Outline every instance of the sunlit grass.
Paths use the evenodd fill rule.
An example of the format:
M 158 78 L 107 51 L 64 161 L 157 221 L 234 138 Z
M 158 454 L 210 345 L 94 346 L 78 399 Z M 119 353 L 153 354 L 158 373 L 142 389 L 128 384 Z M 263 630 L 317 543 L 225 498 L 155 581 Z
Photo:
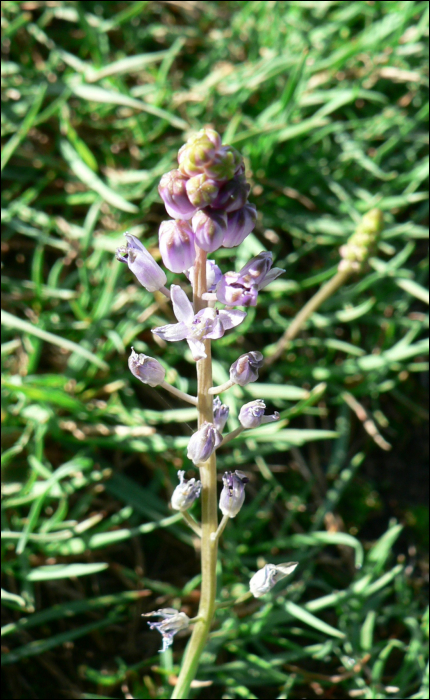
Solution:
M 249 349 L 269 352 L 308 298 L 336 273 L 340 249 L 368 209 L 380 208 L 386 224 L 378 250 L 365 273 L 351 279 L 315 313 L 281 359 L 261 373 L 260 382 L 225 393 L 233 431 L 241 404 L 261 396 L 285 421 L 244 435 L 219 452 L 220 471 L 240 466 L 251 478 L 245 506 L 225 532 L 219 563 L 219 601 L 244 594 L 250 575 L 266 562 L 300 561 L 294 576 L 260 601 L 220 610 L 197 677 L 208 684 L 193 691 L 195 697 L 257 698 L 346 697 L 428 697 L 427 653 L 428 629 L 425 592 L 428 513 L 424 494 L 427 356 L 428 90 L 428 2 L 351 2 L 216 2 L 2 3 L 3 342 L 3 550 L 4 656 L 7 697 L 59 697 L 124 697 L 127 685 L 133 697 L 169 697 L 186 638 L 177 637 L 172 651 L 158 657 L 159 640 L 141 620 L 139 613 L 173 605 L 195 615 L 199 588 L 199 563 L 193 535 L 167 506 L 178 468 L 189 468 L 184 452 L 197 411 L 134 381 L 126 366 L 130 346 L 161 359 L 170 382 L 185 391 L 195 391 L 194 363 L 185 343 L 161 344 L 149 330 L 173 319 L 165 298 L 147 293 L 112 255 L 126 230 L 142 238 L 158 260 L 157 231 L 165 213 L 156 188 L 162 173 L 174 167 L 176 151 L 192 131 L 210 123 L 243 153 L 259 218 L 256 229 L 239 249 L 222 249 L 214 255 L 224 271 L 239 267 L 267 248 L 286 273 L 265 291 L 242 325 L 214 344 L 214 381 L 225 383 L 230 364 Z

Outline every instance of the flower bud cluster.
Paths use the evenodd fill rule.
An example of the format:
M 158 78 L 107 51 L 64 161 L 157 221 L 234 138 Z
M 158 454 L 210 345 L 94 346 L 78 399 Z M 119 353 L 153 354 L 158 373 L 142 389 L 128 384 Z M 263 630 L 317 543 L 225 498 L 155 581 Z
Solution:
M 159 245 L 162 258 L 166 267 L 173 272 L 183 272 L 192 267 L 195 259 L 195 245 L 210 254 L 221 247 L 234 247 L 240 244 L 254 228 L 257 216 L 255 205 L 247 203 L 250 187 L 246 181 L 242 157 L 233 147 L 221 144 L 221 136 L 212 129 L 206 127 L 189 139 L 178 152 L 178 168 L 163 175 L 159 185 L 159 193 L 172 220 L 162 222 L 159 231 Z

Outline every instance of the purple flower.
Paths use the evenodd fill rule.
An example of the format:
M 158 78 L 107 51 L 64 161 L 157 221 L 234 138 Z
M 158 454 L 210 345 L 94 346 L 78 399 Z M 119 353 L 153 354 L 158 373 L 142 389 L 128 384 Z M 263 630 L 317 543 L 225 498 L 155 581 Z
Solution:
M 171 645 L 173 641 L 173 637 L 177 632 L 188 628 L 190 620 L 187 615 L 172 608 L 165 608 L 151 613 L 143 614 L 144 617 L 157 616 L 164 618 L 161 622 L 148 622 L 150 629 L 156 629 L 161 633 L 163 641 L 163 646 L 160 651 L 166 651 Z
M 179 170 L 172 170 L 162 176 L 158 189 L 160 195 L 163 201 L 168 214 L 174 219 L 188 220 L 194 215 L 197 209 L 190 201 L 187 194 L 186 185 L 188 178 L 182 174 Z
M 202 249 L 209 253 L 211 253 L 221 247 L 226 229 L 227 225 L 227 215 L 222 211 L 214 211 L 209 208 L 200 210 L 192 217 L 192 227 L 195 234 L 196 244 Z
M 258 292 L 269 284 L 285 271 L 277 267 L 272 269 L 272 252 L 262 252 L 244 266 L 238 273 L 232 272 L 227 272 L 222 278 L 217 287 L 216 293 L 218 301 L 230 306 L 234 305 L 241 306 L 255 306 L 257 302 Z
M 245 497 L 245 484 L 249 482 L 249 480 L 243 472 L 236 470 L 234 473 L 230 472 L 225 472 L 223 479 L 223 488 L 220 495 L 219 507 L 222 513 L 232 518 L 236 516 L 243 504 Z
M 161 364 L 157 360 L 142 353 L 140 354 L 136 353 L 133 347 L 131 347 L 132 352 L 129 358 L 128 362 L 130 370 L 134 376 L 144 383 L 152 387 L 154 387 L 162 383 L 165 377 L 165 371 Z
M 171 296 L 174 312 L 178 323 L 155 328 L 152 332 L 165 340 L 174 342 L 186 339 L 192 352 L 193 359 L 197 361 L 206 357 L 203 339 L 217 339 L 223 336 L 226 330 L 230 329 L 240 324 L 246 316 L 246 312 L 218 310 L 213 308 L 204 308 L 194 315 L 193 307 L 184 291 L 177 285 L 171 285 Z
M 178 475 L 180 482 L 178 486 L 175 489 L 172 495 L 171 502 L 172 508 L 176 510 L 183 511 L 189 509 L 194 502 L 199 496 L 201 491 L 202 485 L 200 481 L 193 478 L 189 480 L 184 479 L 185 471 L 178 471 Z
M 256 206 L 248 203 L 242 208 L 228 214 L 227 230 L 226 231 L 223 242 L 223 246 L 228 248 L 235 247 L 242 243 L 245 238 L 251 233 L 255 226 L 257 218 Z
M 220 444 L 222 440 L 222 437 L 214 424 L 206 422 L 191 436 L 188 446 L 187 456 L 197 465 L 206 462 L 214 451 Z
M 250 580 L 250 589 L 253 595 L 257 598 L 262 596 L 271 590 L 276 583 L 280 580 L 291 574 L 297 566 L 299 562 L 289 562 L 278 565 L 268 564 L 254 574 Z
M 252 351 L 243 355 L 242 355 L 231 365 L 230 372 L 230 379 L 240 386 L 244 386 L 257 380 L 259 375 L 258 370 L 262 367 L 264 362 L 262 353 L 258 351 Z
M 220 189 L 217 196 L 211 205 L 215 209 L 221 209 L 226 212 L 232 212 L 244 207 L 247 202 L 248 195 L 250 190 L 250 185 L 246 182 L 246 178 L 242 175 L 235 175 L 232 179 L 226 182 Z
M 264 416 L 264 412 L 266 407 L 264 400 L 257 399 L 242 406 L 239 413 L 239 421 L 244 428 L 249 429 L 256 428 L 265 423 L 271 422 L 279 420 L 279 413 L 275 411 L 273 415 Z
M 213 406 L 214 424 L 218 431 L 222 433 L 228 418 L 229 414 L 229 407 L 222 403 L 218 395 L 213 401 Z
M 218 283 L 222 277 L 222 273 L 220 269 L 216 264 L 214 260 L 206 260 L 206 276 L 207 286 L 208 292 L 212 292 L 215 290 Z M 194 266 L 184 273 L 190 281 L 194 288 Z
M 120 262 L 127 263 L 130 270 L 136 276 L 138 280 L 148 291 L 153 292 L 158 290 L 165 286 L 167 279 L 165 273 L 146 249 L 139 239 L 129 233 L 125 233 L 127 244 L 118 248 L 116 252 L 116 257 Z
M 195 247 L 195 237 L 191 227 L 187 221 L 177 220 L 168 220 L 161 223 L 159 230 L 159 246 L 164 265 L 170 270 L 177 273 L 183 272 L 194 264 L 196 254 Z

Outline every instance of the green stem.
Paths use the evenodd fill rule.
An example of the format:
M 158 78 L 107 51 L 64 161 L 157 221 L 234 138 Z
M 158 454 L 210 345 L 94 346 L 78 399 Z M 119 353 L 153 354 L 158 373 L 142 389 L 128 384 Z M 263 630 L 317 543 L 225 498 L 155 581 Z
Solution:
M 269 365 L 277 360 L 288 346 L 290 341 L 294 339 L 310 316 L 319 308 L 324 301 L 328 298 L 341 286 L 346 282 L 352 271 L 351 269 L 347 269 L 338 271 L 333 278 L 320 288 L 316 294 L 309 300 L 296 316 L 276 345 L 274 353 L 265 359 L 265 365 Z
M 171 698 L 188 698 L 190 685 L 196 674 L 200 658 L 206 642 L 215 610 L 216 584 L 217 542 L 211 541 L 211 534 L 217 532 L 218 518 L 216 457 L 214 452 L 207 462 L 200 466 L 200 479 L 202 483 L 202 513 L 201 566 L 202 578 L 200 604 L 197 616 L 199 620 L 195 626 L 185 652 L 182 666 Z M 213 399 L 209 393 L 212 383 L 211 340 L 207 340 L 204 345 L 207 357 L 197 362 L 198 404 L 198 422 L 199 428 L 205 421 L 213 423 Z M 206 276 L 206 252 L 196 247 L 194 295 L 194 313 L 208 305 L 201 297 L 207 291 Z

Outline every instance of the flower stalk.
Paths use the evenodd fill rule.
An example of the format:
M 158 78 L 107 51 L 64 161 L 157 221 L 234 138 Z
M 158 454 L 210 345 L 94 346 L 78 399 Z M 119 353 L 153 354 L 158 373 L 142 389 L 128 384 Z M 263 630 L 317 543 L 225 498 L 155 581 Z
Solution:
M 216 584 L 217 540 L 212 538 L 218 528 L 218 518 L 216 455 L 214 451 L 207 461 L 200 466 L 200 480 L 202 484 L 202 494 L 201 509 L 202 513 L 201 530 L 201 568 L 202 578 L 200 603 L 198 613 L 199 620 L 195 625 L 187 647 L 178 679 L 171 698 L 189 698 L 189 688 L 195 676 L 201 655 L 208 635 L 215 610 Z M 213 423 L 213 399 L 209 391 L 212 387 L 211 340 L 204 340 L 206 357 L 197 361 L 197 384 L 198 428 L 206 422 Z M 194 267 L 194 314 L 206 307 L 207 303 L 202 297 L 207 292 L 206 271 L 207 253 L 198 247 Z

